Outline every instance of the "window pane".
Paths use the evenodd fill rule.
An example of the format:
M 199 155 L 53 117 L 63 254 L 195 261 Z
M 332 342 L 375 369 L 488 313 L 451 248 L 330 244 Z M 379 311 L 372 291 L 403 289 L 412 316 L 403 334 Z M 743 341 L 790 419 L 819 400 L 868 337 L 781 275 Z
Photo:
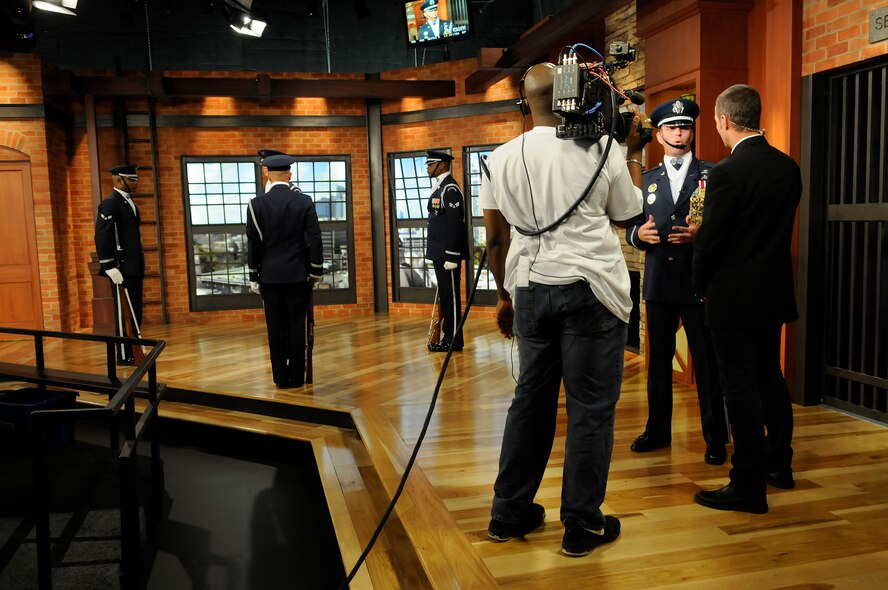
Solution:
M 194 233 L 192 241 L 192 256 L 194 267 L 196 291 L 198 296 L 205 295 L 234 294 L 249 294 L 249 282 L 246 258 L 246 246 L 245 237 L 243 233 L 201 234 Z
M 319 181 L 326 181 L 330 179 L 329 170 L 329 164 L 326 162 L 315 162 L 314 167 L 314 171 L 315 179 Z
M 407 178 L 415 177 L 417 172 L 412 158 L 401 158 L 400 161 L 401 172 L 401 176 Z
M 186 178 L 188 182 L 199 183 L 204 183 L 204 166 L 199 163 L 188 163 L 186 166 Z
M 330 180 L 340 182 L 344 184 L 346 180 L 346 169 L 345 162 L 341 161 L 330 162 Z
M 204 166 L 204 170 L 205 182 L 210 183 L 216 183 L 221 182 L 222 178 L 221 167 L 221 163 L 205 163 Z
M 256 178 L 256 168 L 254 164 L 250 162 L 241 162 L 237 164 L 238 168 L 238 182 L 255 184 Z
M 208 223 L 207 218 L 207 211 L 205 207 L 201 206 L 199 207 L 191 207 L 191 223 L 194 225 L 205 225 Z
M 224 209 L 221 205 L 217 205 L 211 205 L 207 207 L 208 223 L 212 225 L 225 224 Z
M 244 213 L 245 209 L 239 204 L 235 205 L 225 205 L 225 224 L 238 224 L 245 223 Z
M 239 177 L 238 170 L 238 163 L 224 163 L 221 165 L 222 173 L 222 181 L 228 183 L 234 183 L 238 182 Z
M 432 263 L 425 259 L 426 243 L 426 228 L 398 228 L 399 286 L 404 287 L 421 287 L 434 288 L 436 285 Z
M 486 247 L 486 228 L 483 226 L 473 228 L 474 247 L 473 248 L 473 265 L 476 273 L 483 251 Z M 493 275 L 489 270 L 488 266 L 485 262 L 485 267 L 482 271 L 478 284 L 478 289 L 495 290 L 496 287 Z
M 350 258 L 348 247 L 347 232 L 343 230 L 333 230 L 331 231 L 322 231 L 322 238 L 324 246 L 324 275 L 318 286 L 319 289 L 349 289 L 348 267 Z
M 314 180 L 313 167 L 313 163 L 309 161 L 304 161 L 296 163 L 296 169 L 294 176 L 298 182 L 310 182 Z

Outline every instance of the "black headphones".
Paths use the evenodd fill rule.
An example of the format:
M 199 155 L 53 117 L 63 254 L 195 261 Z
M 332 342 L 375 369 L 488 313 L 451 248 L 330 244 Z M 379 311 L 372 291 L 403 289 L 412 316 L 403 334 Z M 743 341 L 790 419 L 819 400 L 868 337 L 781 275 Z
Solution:
M 523 117 L 528 117 L 531 113 L 530 109 L 527 103 L 527 98 L 525 94 L 525 79 L 529 72 L 534 66 L 532 65 L 526 69 L 519 82 L 519 99 L 516 104 L 519 108 L 519 110 Z M 543 62 L 543 64 L 552 69 L 557 69 L 554 64 L 547 62 Z

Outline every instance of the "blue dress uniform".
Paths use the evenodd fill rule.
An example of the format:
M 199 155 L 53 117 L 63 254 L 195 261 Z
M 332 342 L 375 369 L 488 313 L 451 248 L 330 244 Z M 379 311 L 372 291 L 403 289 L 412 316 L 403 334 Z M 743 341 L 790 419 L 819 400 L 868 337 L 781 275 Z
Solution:
M 692 128 L 700 107 L 693 101 L 680 98 L 660 104 L 651 113 L 651 123 L 659 130 L 658 141 L 673 152 L 682 162 L 688 158 L 686 175 L 675 197 L 669 174 L 663 164 L 644 173 L 642 187 L 644 221 L 627 229 L 626 238 L 630 245 L 645 252 L 645 263 L 643 296 L 646 302 L 649 361 L 648 374 L 648 419 L 644 433 L 631 444 L 632 451 L 643 452 L 671 445 L 672 393 L 672 367 L 676 344 L 675 336 L 680 320 L 684 328 L 693 361 L 704 438 L 708 447 L 703 459 L 709 464 L 722 464 L 725 459 L 725 446 L 728 437 L 723 398 L 718 378 L 715 357 L 709 334 L 704 326 L 704 303 L 694 291 L 691 268 L 694 248 L 692 243 L 670 243 L 667 238 L 675 226 L 687 226 L 686 219 L 691 211 L 692 200 L 696 201 L 705 187 L 707 175 L 713 164 L 694 158 L 688 145 L 669 143 L 674 136 L 667 128 Z M 639 238 L 638 232 L 652 215 L 660 242 L 653 245 Z
M 100 267 L 98 274 L 107 276 L 106 271 L 116 268 L 122 274 L 124 281 L 123 286 L 127 289 L 133 306 L 134 316 L 140 327 L 142 322 L 143 285 L 145 273 L 145 258 L 141 241 L 140 228 L 141 218 L 135 205 L 130 205 L 123 193 L 116 189 L 99 204 L 95 227 L 95 244 Z M 130 164 L 113 167 L 109 171 L 112 175 L 127 179 L 137 178 L 137 166 Z M 131 347 L 118 347 L 118 362 L 131 364 L 133 357 Z M 112 290 L 115 306 L 115 314 L 118 313 L 118 289 L 112 283 Z M 120 317 L 115 323 L 115 334 L 120 335 Z M 127 301 L 122 301 L 119 305 L 127 305 Z
M 283 184 L 274 184 L 269 191 L 252 199 L 247 209 L 248 264 L 251 282 L 259 282 L 264 305 L 274 383 L 280 388 L 301 387 L 304 383 L 305 359 L 305 321 L 310 282 L 310 275 L 319 276 L 323 273 L 323 247 L 319 223 L 314 204 L 310 197 Z M 294 159 L 286 155 L 274 155 L 262 160 L 270 171 L 288 170 Z
M 449 271 L 444 268 L 445 262 L 457 263 L 468 258 L 466 215 L 464 196 L 459 186 L 448 171 L 439 181 L 432 193 L 427 204 L 428 218 L 426 259 L 431 260 L 435 270 L 442 316 L 441 342 L 429 344 L 429 349 L 435 352 L 447 351 L 452 341 L 454 350 L 462 350 L 464 343 L 462 332 L 453 336 L 461 314 L 461 267 Z M 444 162 L 449 164 L 453 160 L 452 156 L 444 152 L 428 151 L 428 163 Z
M 672 397 L 672 368 L 679 318 L 684 327 L 693 361 L 704 439 L 708 445 L 722 445 L 727 443 L 727 429 L 723 401 L 710 339 L 704 327 L 704 305 L 694 291 L 691 273 L 693 244 L 670 244 L 666 239 L 674 225 L 687 226 L 691 195 L 698 190 L 713 164 L 692 157 L 686 178 L 674 203 L 669 178 L 662 164 L 643 174 L 643 208 L 645 221 L 652 215 L 662 242 L 652 245 L 638 238 L 639 224 L 627 229 L 626 238 L 630 245 L 645 252 L 643 296 L 646 302 L 649 355 L 648 382 L 649 415 L 645 431 L 649 438 L 665 446 L 671 443 Z

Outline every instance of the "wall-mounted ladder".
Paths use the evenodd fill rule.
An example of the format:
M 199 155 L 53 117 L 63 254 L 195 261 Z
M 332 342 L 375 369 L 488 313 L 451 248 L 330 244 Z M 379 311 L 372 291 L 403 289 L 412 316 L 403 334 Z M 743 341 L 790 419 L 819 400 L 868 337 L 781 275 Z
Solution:
M 120 132 L 120 142 L 124 162 L 138 165 L 139 191 L 132 196 L 140 210 L 143 246 L 146 264 L 143 305 L 147 316 L 159 316 L 163 323 L 169 323 L 167 307 L 161 215 L 159 192 L 156 114 L 154 100 L 149 96 L 144 99 L 118 99 L 115 113 L 116 125 Z M 153 227 L 154 232 L 145 232 L 146 227 Z

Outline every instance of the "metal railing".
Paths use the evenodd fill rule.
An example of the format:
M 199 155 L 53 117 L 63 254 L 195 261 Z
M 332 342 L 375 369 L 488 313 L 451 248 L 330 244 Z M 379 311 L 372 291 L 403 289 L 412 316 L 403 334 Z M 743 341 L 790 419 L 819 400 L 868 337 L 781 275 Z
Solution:
M 36 532 L 38 585 L 41 590 L 52 588 L 52 561 L 47 494 L 47 447 L 44 434 L 51 426 L 63 421 L 107 421 L 111 435 L 111 448 L 121 450 L 118 457 L 120 490 L 121 555 L 121 588 L 138 588 L 140 577 L 140 543 L 139 494 L 136 464 L 138 444 L 149 435 L 151 480 L 150 499 L 154 515 L 160 515 L 163 492 L 163 481 L 158 438 L 154 432 L 155 420 L 165 387 L 156 380 L 156 360 L 167 344 L 162 340 L 140 339 L 0 327 L 0 334 L 15 334 L 34 337 L 35 365 L 0 362 L 0 376 L 37 384 L 39 390 L 45 391 L 47 385 L 108 394 L 109 400 L 105 407 L 37 410 L 31 413 L 31 448 L 33 472 L 34 514 Z M 50 369 L 45 366 L 44 343 L 45 338 L 96 341 L 106 345 L 107 374 L 101 375 Z M 151 347 L 142 363 L 124 380 L 118 379 L 115 346 L 121 343 Z M 136 413 L 135 396 L 137 391 L 147 397 L 147 403 L 140 415 Z M 139 384 L 147 374 L 147 388 Z M 123 445 L 119 445 L 120 429 L 123 433 Z M 156 522 L 146 524 L 150 530 Z

